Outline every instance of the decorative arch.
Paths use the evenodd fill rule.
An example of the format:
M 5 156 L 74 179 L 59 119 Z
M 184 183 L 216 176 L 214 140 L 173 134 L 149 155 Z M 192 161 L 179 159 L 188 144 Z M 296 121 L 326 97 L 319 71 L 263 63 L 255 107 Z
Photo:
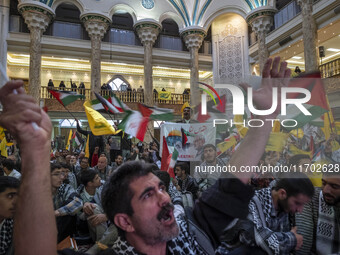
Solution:
M 130 83 L 121 75 L 114 75 L 108 82 L 107 80 L 107 85 L 109 85 L 112 89 L 114 91 L 126 91 L 128 85 L 130 85 Z M 116 79 L 120 80 L 119 85 L 117 81 L 115 82 Z
M 137 20 L 136 11 L 130 6 L 126 4 L 118 4 L 114 6 L 113 6 L 109 12 L 109 16 L 111 17 L 115 14 L 121 12 L 126 12 L 130 14 L 133 20 L 134 25 L 135 24 Z
M 161 15 L 159 19 L 159 23 L 161 24 L 164 20 L 169 19 L 171 19 L 175 21 L 179 28 L 180 31 L 181 29 L 185 28 L 185 26 L 184 22 L 182 18 L 178 16 L 178 14 L 171 12 L 166 12 L 162 14 Z
M 62 4 L 65 3 L 71 4 L 75 6 L 79 9 L 80 13 L 80 17 L 83 13 L 85 8 L 84 7 L 83 3 L 79 0 L 54 0 L 51 8 L 55 11 L 56 11 L 57 7 Z
M 207 31 L 211 25 L 214 20 L 218 17 L 224 14 L 230 13 L 234 13 L 239 15 L 243 17 L 246 21 L 246 17 L 249 11 L 249 10 L 247 11 L 241 8 L 233 6 L 226 6 L 222 8 L 221 8 L 216 11 L 211 15 L 209 17 L 205 22 L 203 26 L 203 28 Z

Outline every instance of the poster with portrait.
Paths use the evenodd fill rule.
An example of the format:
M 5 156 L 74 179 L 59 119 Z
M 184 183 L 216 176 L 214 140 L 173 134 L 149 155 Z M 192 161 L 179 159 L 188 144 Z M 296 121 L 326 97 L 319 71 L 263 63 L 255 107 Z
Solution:
M 212 123 L 194 123 L 190 124 L 180 123 L 171 123 L 165 122 L 161 127 L 160 151 L 160 155 L 162 155 L 163 145 L 163 138 L 164 136 L 168 147 L 169 153 L 173 153 L 175 147 L 179 153 L 178 160 L 181 161 L 201 161 L 201 157 L 203 152 L 203 146 L 206 144 L 211 144 L 215 145 L 216 129 Z

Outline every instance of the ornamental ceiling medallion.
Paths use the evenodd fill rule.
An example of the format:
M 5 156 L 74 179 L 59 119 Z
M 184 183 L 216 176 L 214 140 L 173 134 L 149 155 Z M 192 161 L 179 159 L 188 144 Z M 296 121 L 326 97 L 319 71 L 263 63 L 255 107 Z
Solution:
M 146 9 L 152 9 L 154 6 L 154 0 L 142 0 L 142 6 Z

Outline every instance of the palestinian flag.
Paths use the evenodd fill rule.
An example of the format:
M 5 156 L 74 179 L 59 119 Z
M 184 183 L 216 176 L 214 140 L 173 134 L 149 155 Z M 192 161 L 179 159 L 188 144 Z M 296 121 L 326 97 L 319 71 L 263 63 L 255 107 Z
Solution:
M 82 139 L 80 134 L 76 131 L 76 133 L 75 131 L 72 137 L 73 144 L 73 148 L 77 148 L 83 143 L 83 139 Z
M 95 94 L 96 98 L 100 101 L 106 111 L 113 114 L 120 113 L 120 112 L 110 101 L 105 98 L 101 96 L 97 93 L 95 91 Z
M 163 144 L 161 163 L 161 168 L 159 169 L 166 171 L 167 171 L 168 167 L 169 164 L 168 164 L 167 160 L 170 154 L 168 148 L 166 141 L 166 139 L 164 135 L 163 137 Z
M 186 146 L 185 145 L 188 141 L 187 135 L 185 130 L 182 128 L 181 129 L 182 143 L 182 147 Z
M 128 110 L 130 110 L 130 109 L 127 105 L 122 102 L 112 93 L 111 92 L 111 96 L 105 96 L 103 97 L 99 95 L 96 92 L 96 95 L 97 99 L 91 101 L 91 107 L 95 110 L 101 112 L 105 112 L 109 111 L 111 113 L 123 113 Z
M 150 115 L 150 119 L 153 120 L 168 121 L 173 119 L 174 118 L 173 115 L 174 110 L 172 109 L 161 108 L 155 107 L 150 107 L 143 104 L 138 104 L 139 110 L 147 108 L 148 109 L 151 111 Z
M 77 94 L 76 92 L 68 91 L 62 91 L 48 90 L 52 95 L 54 97 L 65 107 L 71 103 L 79 99 L 85 99 L 85 96 L 83 95 Z
M 311 93 L 311 99 L 307 103 L 302 104 L 312 115 L 305 115 L 294 105 L 287 105 L 287 110 L 286 115 L 279 115 L 278 117 L 281 121 L 285 119 L 293 119 L 297 121 L 297 126 L 290 128 L 285 127 L 285 129 L 290 130 L 299 128 L 312 121 L 322 116 L 325 112 L 329 111 L 325 92 L 323 82 L 322 84 L 320 73 L 311 73 L 303 76 L 299 76 L 299 78 L 294 78 L 289 85 L 289 87 L 301 88 L 308 89 Z M 288 93 L 287 96 L 288 99 L 297 99 L 305 96 L 299 93 Z
M 178 152 L 176 148 L 174 148 L 174 150 L 172 154 L 168 170 L 167 171 L 169 174 L 171 178 L 175 178 L 174 168 L 176 164 L 178 156 L 179 156 Z

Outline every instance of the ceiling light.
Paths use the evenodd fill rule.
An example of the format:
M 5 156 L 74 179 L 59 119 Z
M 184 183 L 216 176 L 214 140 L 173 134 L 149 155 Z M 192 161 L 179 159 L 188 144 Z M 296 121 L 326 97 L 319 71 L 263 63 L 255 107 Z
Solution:
M 330 48 L 326 49 L 328 51 L 335 52 L 339 52 L 340 50 L 340 49 Z
M 293 56 L 295 57 L 292 57 L 292 59 L 302 59 L 302 57 L 297 56 Z

